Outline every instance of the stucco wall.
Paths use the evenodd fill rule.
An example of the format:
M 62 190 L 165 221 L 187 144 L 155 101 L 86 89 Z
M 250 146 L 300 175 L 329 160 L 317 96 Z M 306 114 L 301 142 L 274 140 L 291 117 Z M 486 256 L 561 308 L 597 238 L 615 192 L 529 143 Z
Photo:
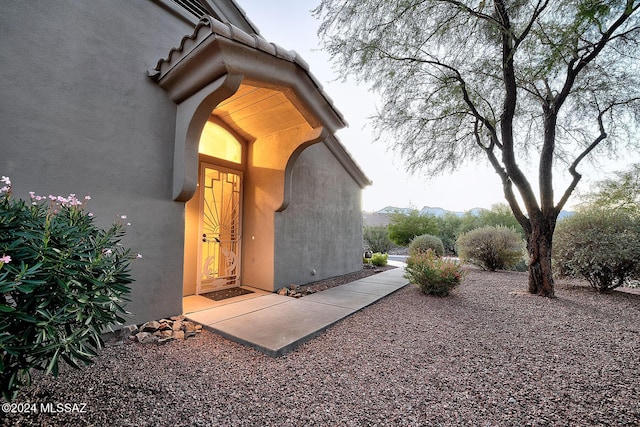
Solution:
M 164 91 L 146 76 L 146 70 L 167 53 L 192 28 L 150 1 L 111 0 L 103 2 L 85 1 L 44 1 L 6 2 L 0 14 L 1 76 L 0 83 L 0 174 L 10 176 L 17 196 L 28 197 L 28 190 L 40 194 L 90 194 L 92 198 L 89 208 L 102 224 L 108 224 L 118 215 L 126 214 L 131 223 L 125 243 L 143 255 L 143 259 L 132 262 L 135 281 L 128 309 L 134 313 L 132 322 L 181 313 L 184 218 L 184 204 L 172 201 L 171 194 L 175 107 Z
M 275 213 L 276 240 L 275 245 L 275 288 L 296 284 L 304 284 L 356 271 L 362 269 L 362 234 L 361 189 L 339 163 L 323 143 L 318 143 L 305 149 L 297 160 L 292 171 L 290 204 L 284 211 Z

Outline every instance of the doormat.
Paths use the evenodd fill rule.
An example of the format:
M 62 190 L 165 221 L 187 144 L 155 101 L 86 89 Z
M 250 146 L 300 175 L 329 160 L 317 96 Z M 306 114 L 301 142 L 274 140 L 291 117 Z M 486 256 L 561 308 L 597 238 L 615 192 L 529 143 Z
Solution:
M 199 295 L 215 301 L 219 301 L 230 298 L 247 294 L 253 293 L 253 291 L 245 289 L 238 287 L 223 289 L 222 290 L 214 291 L 202 294 Z

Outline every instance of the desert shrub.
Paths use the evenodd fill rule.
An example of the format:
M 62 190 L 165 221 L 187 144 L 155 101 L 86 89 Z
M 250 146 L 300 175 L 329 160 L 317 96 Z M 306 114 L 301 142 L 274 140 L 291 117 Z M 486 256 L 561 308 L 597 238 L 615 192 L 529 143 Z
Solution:
M 371 251 L 376 252 L 382 253 L 386 253 L 395 246 L 390 240 L 389 241 L 387 228 L 383 226 L 365 226 L 363 232 L 363 238 L 366 243 Z
M 375 266 L 383 266 L 387 265 L 388 259 L 388 255 L 386 254 L 378 253 L 374 253 L 371 258 L 371 263 Z
M 524 243 L 520 234 L 511 228 L 500 226 L 485 226 L 467 232 L 458 237 L 457 243 L 459 256 L 465 262 L 477 265 L 486 270 L 492 271 L 509 269 L 521 262 L 524 256 Z
M 630 213 L 622 210 L 615 211 L 603 210 L 585 210 L 563 220 L 557 224 L 554 239 L 553 259 L 556 270 L 559 274 L 574 277 L 581 277 L 587 280 L 591 286 L 601 292 L 605 292 L 623 285 L 627 282 L 640 279 L 640 221 Z
M 582 195 L 581 197 L 585 202 L 586 209 L 593 209 L 623 211 L 628 214 L 636 218 L 640 218 L 640 162 L 630 166 L 630 169 L 616 172 L 614 177 L 603 180 L 595 183 L 593 191 Z
M 5 399 L 10 400 L 14 398 L 19 388 L 30 383 L 30 369 L 38 369 L 57 376 L 60 359 L 77 368 L 81 362 L 88 363 L 102 345 L 101 334 L 111 325 L 123 322 L 125 311 L 123 305 L 132 279 L 129 273 L 130 251 L 118 243 L 125 232 L 121 221 L 106 230 L 97 227 L 91 214 L 82 210 L 88 197 L 81 201 L 71 194 L 68 198 L 50 196 L 46 198 L 31 194 L 31 202 L 12 198 L 10 180 L 6 177 L 1 177 L 5 185 L 0 191 L 0 343 L 0 388 Z
M 409 255 L 411 256 L 420 253 L 425 253 L 430 250 L 434 252 L 435 255 L 440 256 L 444 256 L 444 246 L 442 240 L 438 237 L 433 235 L 427 234 L 417 236 L 413 239 L 409 245 Z
M 464 276 L 464 272 L 461 268 L 460 264 L 452 260 L 437 256 L 433 250 L 429 250 L 425 252 L 418 252 L 407 258 L 404 277 L 408 279 L 412 284 L 416 284 L 424 294 L 438 296 L 447 296 L 451 290 L 460 284 Z

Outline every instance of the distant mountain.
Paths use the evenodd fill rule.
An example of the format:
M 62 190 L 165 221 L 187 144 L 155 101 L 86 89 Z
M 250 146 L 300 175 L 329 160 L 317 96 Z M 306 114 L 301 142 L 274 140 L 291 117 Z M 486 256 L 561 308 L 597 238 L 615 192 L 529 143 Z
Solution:
M 398 212 L 406 214 L 409 214 L 410 211 L 414 209 L 410 208 L 401 208 L 392 206 L 388 206 L 384 208 L 383 208 L 378 211 L 373 212 L 373 213 L 380 214 L 392 214 Z
M 389 216 L 394 213 L 399 212 L 406 215 L 414 209 L 412 208 L 388 206 L 375 212 L 363 212 L 364 225 L 381 225 L 386 226 L 389 222 Z M 487 209 L 481 208 L 473 208 L 465 212 L 447 210 L 440 207 L 433 207 L 425 206 L 419 210 L 421 215 L 432 215 L 436 217 L 442 217 L 448 214 L 454 214 L 458 216 L 462 216 L 467 212 L 469 212 L 474 215 L 479 215 L 482 211 Z M 574 214 L 574 212 L 562 210 L 558 216 L 558 220 L 568 217 Z
M 466 212 L 454 211 L 450 211 L 440 207 L 433 207 L 425 206 L 418 211 L 422 215 L 432 215 L 437 217 L 441 217 L 448 213 L 452 213 L 458 216 L 462 216 Z M 397 212 L 405 214 L 409 214 L 410 211 L 414 210 L 414 208 L 388 206 L 384 208 L 372 213 L 372 214 L 389 215 Z M 477 214 L 482 208 L 475 208 L 470 210 L 473 214 Z
M 440 207 L 432 207 L 424 206 L 420 211 L 420 215 L 432 215 L 438 217 L 443 217 L 447 214 L 454 214 L 460 217 L 464 215 L 464 212 L 456 211 L 452 211 L 446 210 Z M 472 212 L 474 211 L 480 208 L 474 208 Z

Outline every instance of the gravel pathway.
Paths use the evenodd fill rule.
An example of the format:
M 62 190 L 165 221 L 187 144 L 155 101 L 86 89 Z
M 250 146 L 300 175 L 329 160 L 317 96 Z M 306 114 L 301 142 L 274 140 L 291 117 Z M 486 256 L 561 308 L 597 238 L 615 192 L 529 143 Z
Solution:
M 407 287 L 348 318 L 286 356 L 274 359 L 206 331 L 184 342 L 174 342 L 160 346 L 110 343 L 95 364 L 80 371 L 65 368 L 58 379 L 38 377 L 16 402 L 37 404 L 38 414 L 0 414 L 2 425 L 75 426 L 532 426 L 640 426 L 640 295 L 618 292 L 603 296 L 571 283 L 557 283 L 557 299 L 546 299 L 526 294 L 526 274 L 510 272 L 490 273 L 471 268 L 465 282 L 447 298 L 426 297 L 414 286 Z M 86 404 L 81 412 L 40 413 L 40 406 L 61 404 Z

